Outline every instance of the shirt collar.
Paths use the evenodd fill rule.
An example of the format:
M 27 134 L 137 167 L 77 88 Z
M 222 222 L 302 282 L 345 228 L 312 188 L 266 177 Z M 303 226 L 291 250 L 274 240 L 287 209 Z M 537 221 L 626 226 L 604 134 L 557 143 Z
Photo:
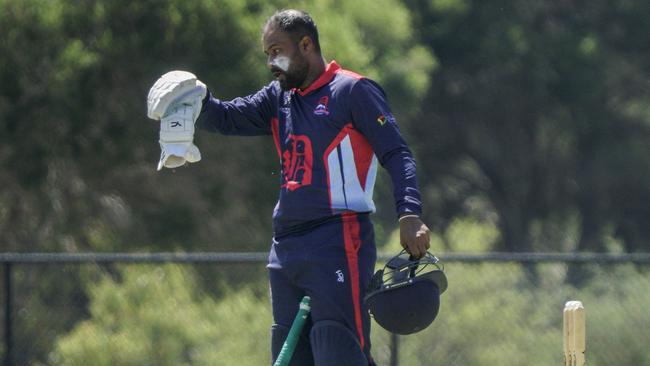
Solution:
M 302 90 L 297 89 L 295 90 L 299 95 L 304 96 L 325 85 L 329 83 L 334 77 L 337 72 L 341 69 L 334 59 L 326 67 L 325 71 L 310 85 L 306 89 Z

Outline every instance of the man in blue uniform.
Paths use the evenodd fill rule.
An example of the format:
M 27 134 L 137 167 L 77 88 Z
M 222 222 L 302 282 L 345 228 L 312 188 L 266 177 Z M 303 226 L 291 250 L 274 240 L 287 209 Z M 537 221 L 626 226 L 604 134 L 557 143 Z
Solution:
M 355 73 L 343 69 L 334 61 L 328 63 L 322 58 L 316 25 L 307 13 L 296 10 L 283 10 L 270 17 L 263 28 L 263 46 L 269 68 L 276 79 L 255 94 L 223 102 L 206 92 L 196 124 L 203 129 L 228 135 L 272 135 L 281 165 L 281 191 L 273 216 L 274 235 L 268 263 L 274 322 L 272 329 L 272 358 L 276 359 L 304 294 L 311 297 L 311 318 L 293 356 L 291 365 L 374 365 L 370 352 L 370 321 L 363 299 L 374 269 L 376 258 L 373 228 L 368 214 L 375 211 L 372 195 L 378 165 L 383 165 L 391 177 L 402 246 L 416 258 L 423 256 L 429 247 L 429 230 L 420 219 L 421 207 L 413 157 L 401 136 L 382 89 L 378 84 Z

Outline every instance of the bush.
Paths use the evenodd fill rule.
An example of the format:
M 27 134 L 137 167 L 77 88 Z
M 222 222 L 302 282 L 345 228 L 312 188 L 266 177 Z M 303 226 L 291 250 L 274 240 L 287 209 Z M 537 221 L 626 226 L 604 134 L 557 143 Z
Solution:
M 146 365 L 257 365 L 269 363 L 268 338 L 270 322 L 270 310 L 267 299 L 259 297 L 253 286 L 236 291 L 230 290 L 221 299 L 216 300 L 197 290 L 195 274 L 184 267 L 168 265 L 156 268 L 124 267 L 119 271 L 120 281 L 107 274 L 98 282 L 89 286 L 91 318 L 80 323 L 67 335 L 59 340 L 50 358 L 53 365 L 139 366 Z
M 532 268 L 518 263 L 474 263 L 446 262 L 446 271 L 450 286 L 443 296 L 440 313 L 432 325 L 424 331 L 413 335 L 400 337 L 399 358 L 401 365 L 458 365 L 467 366 L 500 365 L 505 366 L 562 364 L 562 309 L 567 300 L 581 300 L 585 304 L 587 321 L 587 358 L 590 365 L 650 365 L 647 348 L 650 338 L 646 331 L 650 326 L 645 307 L 650 301 L 650 283 L 645 269 L 630 265 L 581 265 L 581 272 L 589 275 L 580 286 L 569 285 L 566 280 L 569 267 L 563 263 L 538 264 Z M 101 280 L 89 285 L 90 318 L 80 323 L 67 335 L 59 339 L 50 358 L 52 365 L 118 365 L 264 365 L 269 363 L 269 329 L 271 317 L 266 278 L 261 276 L 236 286 L 218 285 L 218 298 L 201 291 L 196 276 L 188 267 L 166 265 L 161 267 L 124 266 L 114 275 L 104 274 Z M 488 225 L 458 220 L 443 237 L 433 237 L 434 248 L 444 243 L 453 248 L 478 248 L 497 238 L 496 231 Z M 390 335 L 373 323 L 372 341 L 374 357 L 379 365 L 388 364 L 390 357 Z M 393 239 L 384 246 L 384 252 L 393 253 L 399 246 Z

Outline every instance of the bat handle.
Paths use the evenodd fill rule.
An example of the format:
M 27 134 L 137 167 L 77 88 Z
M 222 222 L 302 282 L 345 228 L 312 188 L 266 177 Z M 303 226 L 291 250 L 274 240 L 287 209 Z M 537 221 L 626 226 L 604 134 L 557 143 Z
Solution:
M 310 311 L 310 296 L 304 296 L 299 306 L 299 310 L 290 329 L 289 333 L 277 358 L 273 366 L 288 366 L 296 346 L 305 323 Z

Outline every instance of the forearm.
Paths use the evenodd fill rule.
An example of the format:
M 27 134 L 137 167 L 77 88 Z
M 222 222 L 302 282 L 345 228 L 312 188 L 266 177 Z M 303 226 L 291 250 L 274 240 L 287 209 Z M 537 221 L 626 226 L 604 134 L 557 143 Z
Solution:
M 386 154 L 382 159 L 382 165 L 388 172 L 391 178 L 393 186 L 393 193 L 398 217 L 408 214 L 420 215 L 422 211 L 421 204 L 421 198 L 417 183 L 416 172 L 416 166 L 414 158 L 408 148 L 403 147 L 392 151 Z
M 215 133 L 220 133 L 226 135 L 242 135 L 246 136 L 259 135 L 266 135 L 271 133 L 269 119 L 264 116 L 262 109 L 258 103 L 254 103 L 253 97 L 237 98 L 230 101 L 222 101 L 213 97 L 209 92 L 203 102 L 201 112 L 196 123 L 197 127 L 204 130 Z

